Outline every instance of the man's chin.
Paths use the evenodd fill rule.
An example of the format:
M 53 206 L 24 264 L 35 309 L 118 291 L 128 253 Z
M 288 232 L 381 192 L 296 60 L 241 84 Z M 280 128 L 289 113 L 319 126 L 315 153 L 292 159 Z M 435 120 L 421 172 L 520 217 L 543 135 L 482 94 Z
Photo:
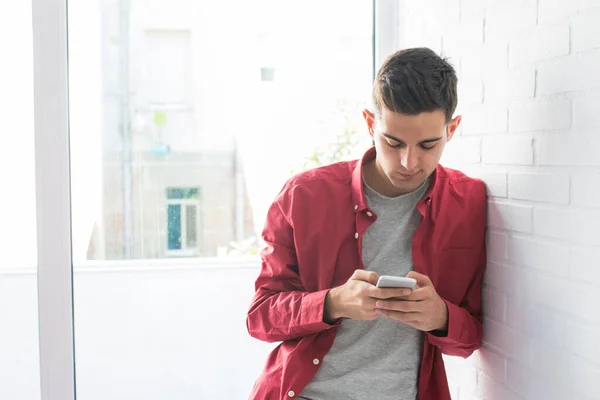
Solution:
M 398 190 L 399 195 L 409 193 L 414 191 L 420 188 L 424 182 L 422 178 L 420 179 L 408 180 L 396 179 L 392 180 L 393 185 Z

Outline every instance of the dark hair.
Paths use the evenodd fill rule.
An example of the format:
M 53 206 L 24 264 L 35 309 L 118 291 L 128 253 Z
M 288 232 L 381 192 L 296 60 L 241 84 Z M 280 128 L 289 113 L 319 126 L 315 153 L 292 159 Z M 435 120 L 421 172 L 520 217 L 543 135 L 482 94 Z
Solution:
M 400 114 L 415 115 L 425 112 L 444 110 L 447 122 L 451 120 L 457 105 L 457 76 L 452 65 L 429 48 L 413 48 L 399 51 L 388 57 L 379 70 L 374 83 L 373 92 L 373 104 L 377 115 L 383 108 Z

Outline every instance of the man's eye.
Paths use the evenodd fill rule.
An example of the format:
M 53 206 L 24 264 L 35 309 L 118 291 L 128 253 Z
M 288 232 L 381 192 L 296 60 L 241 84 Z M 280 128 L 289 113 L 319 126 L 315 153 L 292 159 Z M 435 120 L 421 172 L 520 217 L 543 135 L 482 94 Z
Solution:
M 430 150 L 434 148 L 436 146 L 434 145 L 426 146 L 424 145 L 419 146 L 424 150 Z
M 388 147 L 393 148 L 399 148 L 403 146 L 403 143 L 399 143 L 394 145 L 386 141 L 384 142 L 386 143 Z

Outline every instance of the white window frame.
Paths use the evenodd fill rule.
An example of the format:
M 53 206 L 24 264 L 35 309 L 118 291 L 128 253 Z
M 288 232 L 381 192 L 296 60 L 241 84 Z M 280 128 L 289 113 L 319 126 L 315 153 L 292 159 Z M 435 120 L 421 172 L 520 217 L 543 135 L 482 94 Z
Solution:
M 373 0 L 374 30 L 374 75 L 386 58 L 394 52 L 404 47 L 404 39 L 402 33 L 404 29 L 404 12 L 406 0 Z
M 42 400 L 75 400 L 75 372 L 71 228 L 69 144 L 67 30 L 67 0 L 32 0 L 34 95 L 37 232 L 39 341 L 40 361 L 40 387 Z
M 76 399 L 73 301 L 73 276 L 72 272 L 69 133 L 67 21 L 67 0 L 32 0 L 35 140 L 37 233 L 39 332 L 41 400 L 72 400 Z M 374 0 L 374 65 L 375 71 L 387 55 L 398 48 L 400 42 L 399 29 L 403 0 Z

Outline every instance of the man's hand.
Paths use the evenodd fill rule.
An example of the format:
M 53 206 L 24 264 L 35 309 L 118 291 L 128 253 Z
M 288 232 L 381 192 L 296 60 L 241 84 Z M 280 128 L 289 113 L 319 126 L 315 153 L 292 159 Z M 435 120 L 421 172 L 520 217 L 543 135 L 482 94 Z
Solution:
M 412 271 L 406 276 L 416 279 L 419 288 L 402 300 L 380 300 L 376 302 L 377 313 L 390 318 L 407 324 L 422 331 L 447 330 L 448 318 L 448 312 L 446 304 L 437 293 L 431 281 L 427 276 Z
M 378 288 L 375 286 L 379 278 L 378 274 L 372 271 L 356 270 L 352 276 L 344 285 L 331 289 L 328 293 L 325 300 L 324 322 L 332 322 L 340 318 L 349 318 L 357 320 L 373 320 L 382 315 L 376 311 L 376 302 L 379 300 L 387 300 L 395 298 L 403 298 L 412 292 L 410 289 L 393 288 Z

